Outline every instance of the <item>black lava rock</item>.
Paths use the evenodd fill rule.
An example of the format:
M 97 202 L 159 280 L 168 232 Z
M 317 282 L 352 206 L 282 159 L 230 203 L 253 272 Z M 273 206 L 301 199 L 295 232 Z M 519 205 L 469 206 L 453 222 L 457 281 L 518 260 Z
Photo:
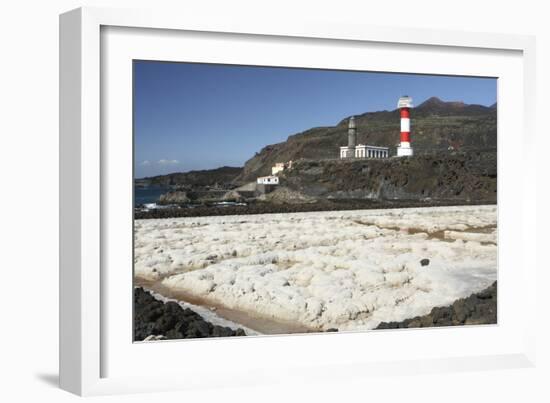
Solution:
M 442 199 L 423 200 L 393 199 L 362 199 L 341 197 L 343 198 L 327 198 L 319 199 L 314 203 L 287 203 L 251 202 L 245 206 L 229 206 L 221 207 L 214 205 L 198 205 L 193 208 L 167 208 L 146 210 L 135 208 L 134 219 L 166 218 L 210 216 L 241 215 L 275 213 L 289 213 L 323 211 L 336 211 L 370 209 L 381 209 L 415 207 L 450 206 L 488 204 L 495 202 L 490 200 L 462 200 L 458 201 L 453 199 L 446 200 Z
M 436 307 L 427 315 L 410 318 L 400 322 L 383 322 L 378 325 L 376 329 L 386 329 L 409 328 L 426 327 L 449 326 L 466 325 L 493 324 L 497 324 L 497 282 L 495 281 L 491 286 L 476 294 L 473 294 L 466 298 L 462 298 L 456 301 L 452 305 L 445 307 Z
M 140 287 L 134 289 L 134 341 L 141 341 L 152 335 L 159 336 L 163 336 L 168 339 L 241 336 L 247 336 L 243 329 L 234 330 L 228 327 L 217 326 L 213 325 L 205 320 L 198 314 L 190 309 L 181 307 L 177 302 L 170 302 L 164 303 L 155 298 L 147 291 Z

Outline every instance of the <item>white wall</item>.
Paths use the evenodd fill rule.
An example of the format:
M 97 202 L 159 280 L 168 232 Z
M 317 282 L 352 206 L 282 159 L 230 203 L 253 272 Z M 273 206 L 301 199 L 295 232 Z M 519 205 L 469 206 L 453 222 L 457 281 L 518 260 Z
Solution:
M 161 6 L 183 4 L 185 13 L 204 12 L 224 15 L 229 19 L 233 13 L 269 16 L 276 19 L 315 17 L 321 19 L 380 25 L 392 25 L 536 34 L 538 38 L 538 67 L 539 77 L 538 110 L 540 114 L 537 126 L 539 138 L 543 136 L 543 90 L 550 90 L 548 74 L 550 70 L 550 35 L 547 12 L 542 5 L 547 2 L 526 0 L 514 2 L 467 0 L 451 3 L 438 0 L 420 1 L 299 1 L 293 0 L 243 1 L 163 1 L 123 0 L 119 1 L 21 0 L 5 0 L 0 7 L 0 31 L 2 59 L 0 65 L 0 119 L 2 188 L 0 211 L 2 293 L 0 361 L 3 400 L 9 402 L 24 401 L 74 401 L 74 397 L 53 387 L 57 375 L 57 270 L 58 112 L 58 14 L 81 5 L 103 5 L 115 7 Z M 103 401 L 182 401 L 192 399 L 203 402 L 216 400 L 249 402 L 290 400 L 290 396 L 298 395 L 297 401 L 416 401 L 435 402 L 512 401 L 535 402 L 548 398 L 547 377 L 550 364 L 548 310 L 541 314 L 539 353 L 540 367 L 532 370 L 473 373 L 446 375 L 351 380 L 349 384 L 314 385 L 200 392 L 96 399 Z M 548 227 L 548 213 L 540 211 L 539 251 L 543 250 L 542 228 Z M 548 270 L 540 274 L 539 300 L 541 294 L 547 294 Z M 548 205 L 548 190 L 539 188 L 540 206 L 543 197 Z M 539 158 L 540 172 L 549 172 L 545 159 Z

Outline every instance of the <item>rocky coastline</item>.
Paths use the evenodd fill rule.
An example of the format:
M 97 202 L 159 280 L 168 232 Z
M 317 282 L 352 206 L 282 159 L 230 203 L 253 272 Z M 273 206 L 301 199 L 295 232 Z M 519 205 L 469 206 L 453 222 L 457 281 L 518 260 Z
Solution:
M 374 209 L 406 208 L 427 207 L 495 204 L 490 201 L 484 200 L 458 202 L 454 200 L 380 200 L 370 199 L 335 200 L 328 199 L 307 203 L 283 203 L 261 202 L 252 202 L 245 205 L 198 205 L 191 207 L 182 207 L 176 206 L 159 209 L 152 209 L 148 210 L 136 208 L 134 214 L 134 219 L 151 219 L 185 217 L 263 214 L 274 213 L 288 213 L 355 210 Z
M 246 336 L 245 330 L 241 329 L 234 330 L 228 327 L 224 327 L 213 324 L 203 319 L 200 315 L 188 308 L 182 308 L 177 302 L 163 302 L 155 298 L 147 291 L 140 286 L 134 289 L 134 341 L 142 341 L 170 339 L 240 336 Z
M 134 291 L 134 341 L 140 341 L 234 336 L 246 336 L 245 331 L 241 328 L 234 330 L 230 328 L 215 325 L 205 320 L 198 314 L 187 308 L 183 308 L 175 302 L 163 302 L 155 298 L 146 290 L 138 286 Z M 459 299 L 449 306 L 433 308 L 429 314 L 410 318 L 400 322 L 382 322 L 374 330 L 471 325 L 497 324 L 497 282 L 495 281 L 492 285 L 485 289 L 468 297 Z M 337 329 L 330 329 L 326 332 L 337 332 Z
M 495 281 L 492 285 L 478 293 L 475 293 L 466 298 L 459 299 L 449 306 L 443 307 L 435 307 L 428 315 L 414 317 L 400 322 L 381 322 L 376 329 L 418 328 L 427 327 L 455 326 L 468 325 L 497 324 L 497 282 Z

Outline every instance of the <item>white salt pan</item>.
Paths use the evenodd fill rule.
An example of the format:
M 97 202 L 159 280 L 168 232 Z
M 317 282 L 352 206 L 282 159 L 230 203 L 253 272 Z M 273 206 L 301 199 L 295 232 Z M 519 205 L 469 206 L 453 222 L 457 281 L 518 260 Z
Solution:
M 496 206 L 468 206 L 464 207 L 450 207 L 351 211 L 137 220 L 135 226 L 135 274 L 143 279 L 162 280 L 163 285 L 232 309 L 243 310 L 265 317 L 295 322 L 308 327 L 320 329 L 360 330 L 373 328 L 381 321 L 397 321 L 428 313 L 432 307 L 446 305 L 489 286 L 497 277 Z M 430 259 L 429 265 L 421 266 L 420 259 Z

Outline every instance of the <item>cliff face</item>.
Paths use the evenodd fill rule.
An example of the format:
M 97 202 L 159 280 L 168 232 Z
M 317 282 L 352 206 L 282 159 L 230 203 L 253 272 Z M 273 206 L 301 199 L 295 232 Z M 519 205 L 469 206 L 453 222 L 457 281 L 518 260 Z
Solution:
M 330 160 L 298 160 L 292 168 L 280 174 L 282 186 L 314 198 L 343 199 L 412 200 L 452 200 L 464 202 L 479 202 L 496 203 L 497 189 L 497 175 L 496 152 L 470 152 L 435 156 L 429 155 L 379 160 L 352 160 L 348 161 Z
M 411 133 L 415 154 L 420 155 L 453 149 L 459 151 L 483 151 L 496 149 L 497 143 L 497 111 L 495 106 L 468 105 L 461 102 L 444 102 L 436 98 L 431 98 L 411 111 L 412 127 Z M 286 162 L 299 159 L 339 159 L 339 147 L 347 144 L 347 117 L 335 126 L 314 128 L 288 137 L 286 142 L 266 146 L 246 163 L 241 174 L 235 179 L 235 183 L 240 184 L 255 180 L 257 176 L 270 175 L 271 167 L 277 162 Z M 389 147 L 391 156 L 395 154 L 395 148 L 399 141 L 400 125 L 399 110 L 392 111 L 370 112 L 355 117 L 357 129 L 357 143 Z

